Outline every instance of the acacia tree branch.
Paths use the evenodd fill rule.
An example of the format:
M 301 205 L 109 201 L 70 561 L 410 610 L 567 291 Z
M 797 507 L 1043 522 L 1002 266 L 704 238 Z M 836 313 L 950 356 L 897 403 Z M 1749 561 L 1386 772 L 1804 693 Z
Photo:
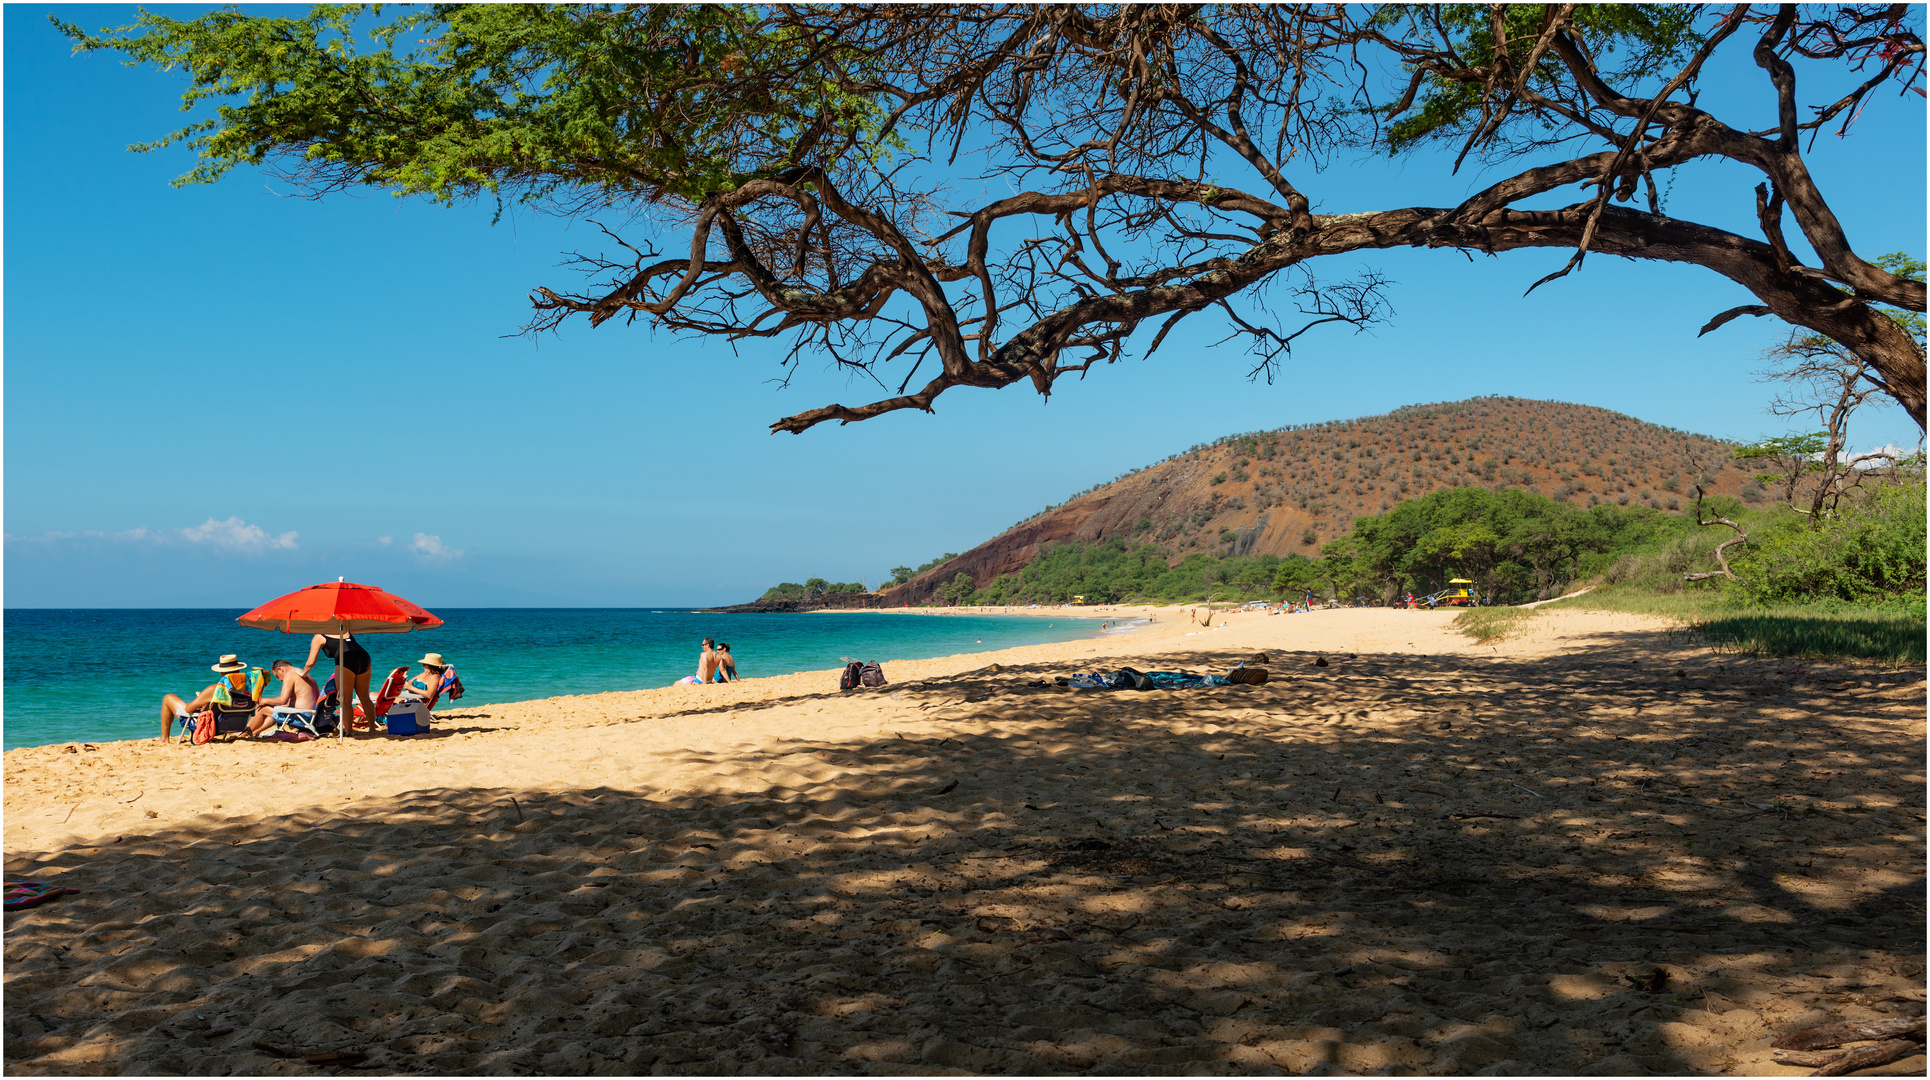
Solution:
M 1704 493 L 1702 485 L 1697 484 L 1696 518 L 1698 526 L 1725 525 L 1733 529 L 1737 535 L 1717 545 L 1713 552 L 1720 571 L 1689 573 L 1685 574 L 1683 580 L 1688 581 L 1705 580 L 1719 576 L 1732 580 L 1736 578 L 1725 557 L 1725 550 L 1733 545 L 1748 543 L 1747 533 L 1734 521 L 1724 517 L 1717 517 L 1707 520 L 1703 519 L 1703 505 Z
M 1496 251 L 1573 245 L 1588 222 L 1587 210 L 1494 211 L 1473 222 L 1456 221 L 1454 211 L 1435 208 L 1412 208 L 1374 213 L 1316 216 L 1311 233 L 1279 233 L 1232 260 L 1231 264 L 1183 282 L 1084 298 L 1051 312 L 995 350 L 993 362 L 977 366 L 970 376 L 928 384 L 925 398 L 891 400 L 857 409 L 837 405 L 788 417 L 773 425 L 773 430 L 800 432 L 831 418 L 848 422 L 900 408 L 927 408 L 938 393 L 956 384 L 998 388 L 1031 374 L 1049 393 L 1055 356 L 1082 327 L 1098 324 L 1121 336 L 1146 319 L 1202 308 L 1306 259 L 1354 251 L 1396 247 L 1454 247 Z M 1891 319 L 1845 298 L 1825 284 L 1779 273 L 1770 245 L 1711 228 L 1612 206 L 1600 218 L 1597 249 L 1609 255 L 1696 263 L 1732 278 L 1773 303 L 1766 305 L 1786 320 L 1841 337 L 1889 342 L 1903 333 Z M 1894 383 L 1916 386 L 1916 416 L 1920 417 L 1924 374 L 1921 367 L 1886 372 Z

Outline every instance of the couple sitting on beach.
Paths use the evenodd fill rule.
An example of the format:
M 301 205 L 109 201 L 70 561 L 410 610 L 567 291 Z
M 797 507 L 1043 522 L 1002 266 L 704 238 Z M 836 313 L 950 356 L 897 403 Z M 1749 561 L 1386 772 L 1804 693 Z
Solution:
M 677 685 L 689 685 L 730 682 L 737 681 L 736 667 L 728 644 L 716 644 L 712 638 L 707 637 L 702 640 L 697 672 L 694 676 L 687 676 L 679 680 Z

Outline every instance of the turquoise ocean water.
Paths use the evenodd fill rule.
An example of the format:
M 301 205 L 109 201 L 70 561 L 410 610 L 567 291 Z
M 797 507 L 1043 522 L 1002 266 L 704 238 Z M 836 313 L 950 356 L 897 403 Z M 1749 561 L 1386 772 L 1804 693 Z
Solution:
M 672 609 L 439 609 L 446 625 L 434 630 L 361 638 L 374 660 L 374 679 L 433 650 L 458 667 L 467 691 L 462 706 L 667 685 L 694 671 L 700 640 L 707 635 L 730 644 L 742 678 L 838 667 L 841 655 L 870 660 L 919 659 L 1091 636 L 1100 630 L 1094 619 L 896 614 L 710 614 Z M 274 659 L 305 660 L 309 639 L 238 626 L 239 609 L 9 609 L 4 612 L 4 699 L 0 701 L 0 729 L 6 749 L 62 742 L 152 737 L 158 733 L 158 700 L 169 691 L 189 698 L 216 678 L 208 666 L 226 652 L 265 669 Z M 333 668 L 324 657 L 316 665 L 318 680 Z

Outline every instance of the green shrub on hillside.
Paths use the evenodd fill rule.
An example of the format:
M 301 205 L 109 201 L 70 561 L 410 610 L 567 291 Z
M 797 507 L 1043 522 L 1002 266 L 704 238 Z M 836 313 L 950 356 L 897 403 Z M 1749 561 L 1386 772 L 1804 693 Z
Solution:
M 942 599 L 963 604 L 1006 605 L 1067 602 L 1074 596 L 1084 596 L 1092 603 L 1131 600 L 1170 602 L 1213 599 L 1251 599 L 1269 597 L 1278 567 L 1285 561 L 1309 562 L 1298 555 L 1283 560 L 1276 556 L 1224 557 L 1196 553 L 1169 567 L 1165 550 L 1151 544 L 1128 545 L 1122 538 L 1093 543 L 1071 541 L 1049 546 L 1021 571 L 1005 574 L 975 589 L 963 573 L 939 591 Z
M 863 583 L 835 583 L 814 576 L 802 584 L 787 582 L 771 587 L 760 598 L 760 602 L 791 602 L 802 603 L 818 600 L 828 595 L 863 593 L 868 591 Z
M 1647 507 L 1599 505 L 1584 509 L 1527 491 L 1464 487 L 1433 492 L 1419 499 L 1404 500 L 1382 515 L 1356 518 L 1353 533 L 1322 548 L 1329 559 L 1349 559 L 1351 566 L 1333 575 L 1370 594 L 1387 595 L 1406 590 L 1431 593 L 1456 576 L 1475 580 L 1482 595 L 1506 602 L 1553 595 L 1571 581 L 1602 571 L 1626 552 L 1695 529 L 1694 524 Z
M 1862 605 L 1913 601 L 1921 611 L 1926 587 L 1925 525 L 1925 486 L 1920 478 L 1910 482 L 1882 484 L 1868 489 L 1861 500 L 1844 502 L 1838 513 L 1813 530 L 1805 519 L 1785 511 L 1771 526 L 1752 531 L 1746 556 L 1731 561 L 1743 594 L 1760 604 L 1834 600 Z

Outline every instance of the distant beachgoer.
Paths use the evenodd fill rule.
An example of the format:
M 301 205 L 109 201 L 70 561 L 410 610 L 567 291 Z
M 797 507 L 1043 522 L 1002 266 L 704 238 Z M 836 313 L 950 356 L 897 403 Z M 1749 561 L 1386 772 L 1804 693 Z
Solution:
M 347 680 L 362 708 L 364 716 L 373 717 L 377 712 L 369 693 L 372 662 L 370 655 L 351 635 L 340 637 L 333 635 L 317 634 L 312 637 L 310 653 L 300 671 L 305 677 L 312 672 L 320 656 L 325 656 L 339 665 L 347 674 Z M 343 681 L 338 675 L 338 685 Z
M 707 637 L 702 640 L 697 672 L 694 676 L 686 676 L 678 681 L 677 685 L 701 685 L 709 683 L 717 668 L 720 659 L 715 649 L 714 639 Z
M 248 727 L 249 735 L 257 735 L 277 724 L 277 713 L 302 712 L 312 715 L 320 700 L 320 691 L 313 678 L 303 673 L 289 660 L 275 660 L 271 666 L 274 676 L 281 681 L 281 693 L 273 697 L 264 697 L 259 703 Z
M 737 681 L 736 669 L 733 656 L 730 652 L 730 646 L 726 643 L 717 643 L 716 652 L 718 659 L 715 681 L 720 682 L 732 682 Z
M 171 738 L 173 721 L 178 718 L 184 721 L 184 727 L 191 721 L 192 716 L 212 703 L 224 679 L 228 684 L 231 697 L 237 695 L 245 697 L 247 693 L 246 671 L 248 666 L 232 654 L 225 654 L 210 668 L 224 678 L 205 688 L 190 700 L 185 700 L 174 694 L 164 694 L 160 708 L 161 734 L 156 741 L 166 743 Z

